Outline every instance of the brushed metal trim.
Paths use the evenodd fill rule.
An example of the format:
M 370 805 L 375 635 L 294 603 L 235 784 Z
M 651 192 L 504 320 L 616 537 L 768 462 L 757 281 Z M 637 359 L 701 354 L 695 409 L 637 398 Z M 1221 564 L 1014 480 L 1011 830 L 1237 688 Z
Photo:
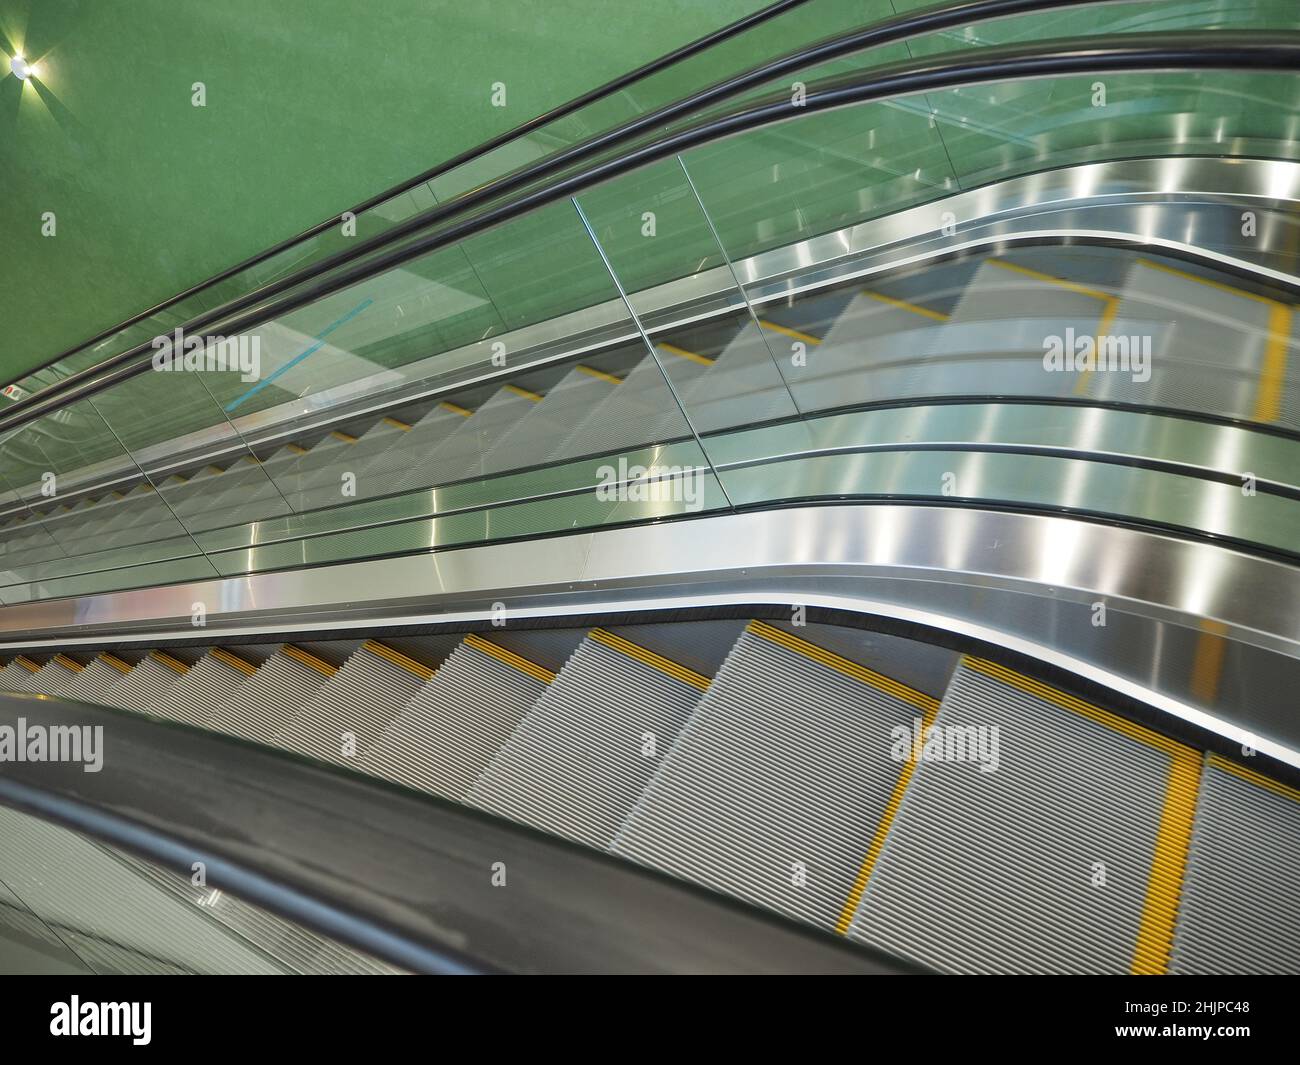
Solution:
M 815 605 L 919 623 L 996 644 L 1116 690 L 1167 714 L 1300 769 L 1300 721 L 1294 717 L 1292 693 L 1300 679 L 1300 569 L 1221 547 L 1137 530 L 1011 512 L 882 504 L 870 507 L 816 506 L 730 514 L 384 559 L 28 604 L 0 609 L 0 649 L 142 645 L 214 635 L 272 639 L 275 633 L 323 631 L 345 627 L 483 623 L 501 603 L 513 619 L 558 618 L 712 605 Z M 1190 663 L 1205 639 L 1224 640 L 1234 682 L 1199 696 L 1190 688 Z M 189 622 L 193 602 L 208 604 L 207 626 L 199 631 Z M 1106 602 L 1109 621 L 1103 629 L 1089 622 L 1093 603 Z

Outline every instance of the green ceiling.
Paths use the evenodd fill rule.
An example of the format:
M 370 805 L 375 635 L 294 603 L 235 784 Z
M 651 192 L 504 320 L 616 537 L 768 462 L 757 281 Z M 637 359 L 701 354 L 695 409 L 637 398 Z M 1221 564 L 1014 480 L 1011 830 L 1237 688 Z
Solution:
M 0 250 L 0 383 L 240 260 L 533 116 L 764 5 L 765 0 L 656 0 L 648 5 L 594 0 L 390 0 L 360 6 L 355 0 L 268 3 L 263 0 L 0 0 Z M 17 51 L 39 63 L 37 77 L 24 84 L 8 73 L 8 57 Z M 491 106 L 491 85 L 505 82 L 507 107 Z M 42 213 L 55 212 L 57 236 L 41 236 Z M 191 85 L 205 83 L 207 107 L 191 106 Z

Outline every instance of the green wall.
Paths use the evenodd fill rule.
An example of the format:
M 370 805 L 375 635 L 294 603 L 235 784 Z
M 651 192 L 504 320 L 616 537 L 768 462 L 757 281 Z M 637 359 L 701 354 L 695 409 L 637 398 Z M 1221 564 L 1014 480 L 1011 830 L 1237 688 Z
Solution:
M 761 6 L 766 0 L 658 0 L 643 4 L 605 0 L 382 0 L 298 0 L 6 0 L 0 7 L 0 255 L 0 384 L 159 301 L 457 153 Z M 39 62 L 37 78 L 24 84 L 8 73 L 8 57 L 18 51 Z M 507 107 L 491 107 L 491 84 L 505 82 Z M 191 84 L 206 84 L 207 106 L 191 106 Z M 41 215 L 55 212 L 57 236 L 41 236 Z

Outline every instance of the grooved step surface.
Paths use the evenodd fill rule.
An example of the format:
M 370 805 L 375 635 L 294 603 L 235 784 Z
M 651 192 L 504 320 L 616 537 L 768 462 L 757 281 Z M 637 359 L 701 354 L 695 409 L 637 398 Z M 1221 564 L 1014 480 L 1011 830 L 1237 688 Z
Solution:
M 469 793 L 468 803 L 599 848 L 606 848 L 699 700 L 700 690 L 590 638 L 586 638 Z M 642 754 L 647 732 L 654 736 L 654 754 Z
M 463 642 L 443 663 L 432 679 L 423 686 L 358 762 L 358 769 L 453 800 L 464 801 L 472 785 L 546 689 L 546 684 Z
M 1212 758 L 1203 773 L 1170 969 L 1178 974 L 1300 974 L 1300 795 L 1278 785 L 1270 787 L 1216 765 Z
M 849 937 L 896 951 L 943 971 L 977 973 L 1127 973 L 1133 960 L 1172 760 L 1170 755 L 1058 705 L 961 664 L 954 675 L 934 726 L 941 731 L 953 726 L 999 728 L 998 768 L 986 773 L 978 761 L 920 761 L 848 931 Z M 1104 863 L 1105 886 L 1095 886 L 1096 863 Z
M 825 928 L 834 928 L 901 770 L 890 758 L 890 727 L 909 724 L 923 710 L 751 632 L 742 634 L 676 744 L 613 843 L 615 853 Z
M 248 676 L 209 651 L 172 686 L 148 707 L 149 712 L 159 716 L 197 726 L 205 725 L 214 708 L 228 702 Z
M 279 650 L 267 659 L 254 675 L 241 684 L 229 700 L 215 709 L 203 724 L 208 728 L 265 744 L 272 744 L 275 736 L 301 705 L 326 683 L 326 676 Z
M 350 764 L 373 745 L 385 728 L 424 686 L 425 680 L 363 647 L 352 654 L 344 665 L 307 699 L 276 736 L 274 742 L 287 749 L 338 764 Z
M 113 689 L 111 696 L 118 708 L 147 712 L 150 705 L 161 699 L 170 688 L 180 680 L 181 675 L 151 656 L 147 656 L 132 668 Z

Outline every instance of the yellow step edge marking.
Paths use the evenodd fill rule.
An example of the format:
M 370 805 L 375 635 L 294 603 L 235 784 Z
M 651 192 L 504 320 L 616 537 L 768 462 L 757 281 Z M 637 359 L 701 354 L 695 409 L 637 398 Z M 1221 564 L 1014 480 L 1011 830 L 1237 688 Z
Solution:
M 224 469 L 215 465 L 210 465 L 206 468 L 211 471 L 215 474 L 220 474 L 225 472 Z
M 1241 764 L 1213 753 L 1210 753 L 1207 760 L 1210 766 L 1232 774 L 1243 780 L 1280 796 L 1300 803 L 1300 789 L 1284 784 Z
M 337 672 L 336 668 L 314 655 L 290 644 L 285 644 L 280 649 L 281 653 L 318 672 L 327 677 L 331 677 Z
M 513 384 L 507 384 L 503 386 L 505 390 L 533 402 L 540 402 L 544 397 L 538 393 Z
M 105 651 L 98 656 L 100 660 L 120 673 L 125 674 L 129 673 L 133 667 L 128 663 Z
M 24 656 L 18 655 L 13 661 L 17 663 L 23 668 L 33 673 L 38 672 L 41 667 Z
M 939 704 L 937 700 L 870 669 L 818 646 L 808 641 L 762 621 L 754 620 L 749 623 L 748 630 L 752 633 L 869 686 L 873 687 L 926 712 L 937 712 Z
M 1063 289 L 1104 301 L 1112 300 L 1114 297 L 1100 290 L 1063 279 L 1049 274 L 1000 259 L 988 259 L 989 263 L 1012 272 L 1054 285 Z
M 386 416 L 381 420 L 386 424 L 405 432 L 412 430 L 412 425 L 390 416 Z
M 434 670 L 392 648 L 372 640 L 363 644 L 364 649 L 372 654 L 382 658 L 425 681 L 430 680 L 434 675 Z
M 864 892 L 893 824 L 905 793 L 914 774 L 916 762 L 913 755 L 904 763 L 851 889 L 846 899 L 836 924 L 836 932 L 841 935 L 847 934 Z M 923 711 L 922 719 L 921 740 L 923 744 L 927 738 L 938 712 L 938 703 L 931 700 L 933 706 Z
M 115 497 L 119 499 L 124 499 L 125 495 L 120 491 L 114 490 L 112 494 Z
M 658 342 L 654 345 L 661 350 L 675 356 L 707 366 L 712 365 L 716 360 L 666 342 Z
M 290 443 L 286 445 L 288 450 L 295 454 L 299 455 L 308 454 L 308 449 L 296 443 Z
M 818 345 L 822 343 L 821 339 L 806 333 L 765 320 L 759 320 L 759 325 L 764 328 L 812 345 Z
M 166 667 L 179 674 L 183 675 L 188 671 L 189 667 L 183 662 L 164 652 L 159 650 L 151 650 L 149 654 Z
M 1117 314 L 1119 302 L 1115 297 L 1102 295 L 1105 305 L 1098 326 L 1096 339 L 1100 348 L 1100 338 L 1109 336 Z M 1094 353 L 1093 365 L 1086 368 L 1080 372 L 1074 386 L 1073 391 L 1076 396 L 1082 396 L 1086 394 L 1091 377 L 1095 370 L 1096 362 L 1100 357 L 1100 349 Z
M 472 415 L 474 411 L 449 401 L 440 401 L 441 408 L 464 417 L 468 417 Z
M 245 456 L 245 460 L 251 464 L 261 464 L 261 460 L 255 455 L 249 455 Z
M 606 372 L 584 365 L 579 364 L 574 368 L 579 372 L 588 376 L 614 384 L 620 384 L 622 379 Z
M 1218 693 L 1223 668 L 1226 645 L 1224 638 L 1229 628 L 1223 623 L 1203 618 L 1199 625 L 1201 632 L 1196 645 L 1190 686 L 1193 695 L 1204 702 L 1212 702 Z
M 1172 755 L 1165 796 L 1130 972 L 1134 975 L 1164 975 L 1168 969 L 1181 897 L 1201 777 L 1201 758 L 1189 748 L 1183 748 Z
M 188 482 L 188 478 L 178 473 L 170 476 L 169 480 L 178 482 L 184 484 Z
M 530 661 L 475 634 L 466 634 L 464 640 L 465 644 L 547 684 L 551 683 L 555 677 L 554 673 Z
M 1195 756 L 1196 752 L 1191 748 L 1140 725 L 1048 686 L 993 662 L 967 656 L 963 661 L 967 666 L 1037 697 L 1078 714 L 1103 726 L 1173 756 L 1190 752 Z
M 54 655 L 54 661 L 73 672 L 79 673 L 85 668 L 82 664 L 61 653 Z
M 1241 297 L 1268 304 L 1277 302 L 1269 297 L 1260 295 L 1217 280 L 1211 279 L 1145 258 L 1137 258 L 1137 265 L 1142 266 L 1205 285 Z
M 355 443 L 358 438 L 347 433 L 337 430 L 333 430 L 329 435 L 334 438 L 346 443 L 351 444 Z
M 967 666 L 1170 755 L 1170 767 L 1141 918 L 1130 969 L 1133 974 L 1163 974 L 1168 968 L 1201 776 L 1201 756 L 1194 749 L 997 664 L 967 656 L 963 661 Z
M 212 647 L 209 652 L 213 657 L 234 669 L 246 675 L 251 676 L 257 672 L 257 667 L 223 648 L 219 647 Z
M 676 663 L 658 654 L 624 639 L 604 629 L 595 629 L 588 633 L 589 637 L 613 649 L 677 680 L 705 692 L 710 684 L 709 678 Z
M 878 301 L 902 310 L 908 311 L 937 321 L 949 321 L 949 315 L 941 313 L 914 303 L 888 296 L 869 290 L 863 290 L 863 294 Z
M 1254 420 L 1267 423 L 1275 422 L 1281 414 L 1281 401 L 1287 364 L 1291 333 L 1293 312 L 1291 307 L 1274 301 L 1270 310 L 1267 339 L 1253 415 Z

